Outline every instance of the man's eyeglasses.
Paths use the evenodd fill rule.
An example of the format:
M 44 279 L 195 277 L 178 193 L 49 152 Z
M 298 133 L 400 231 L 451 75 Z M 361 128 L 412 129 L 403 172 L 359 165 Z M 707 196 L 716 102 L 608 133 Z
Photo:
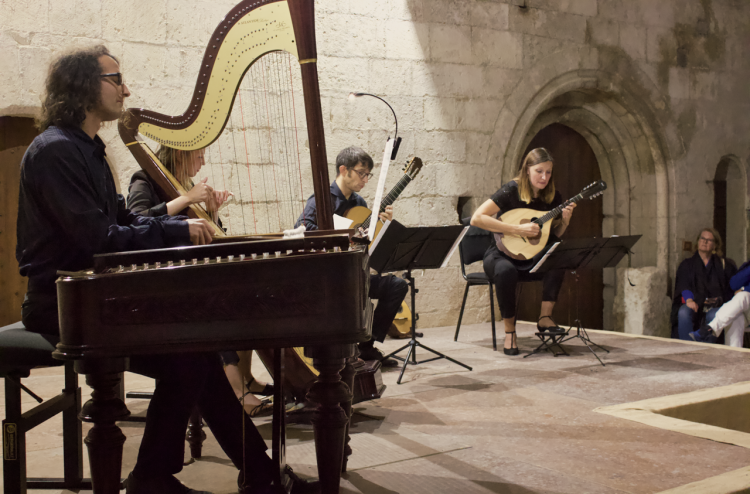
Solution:
M 117 86 L 121 86 L 123 84 L 122 73 L 118 72 L 116 73 L 112 73 L 100 74 L 100 77 L 103 78 L 109 77 L 113 77 L 112 82 L 114 82 Z
M 711 239 L 707 238 L 701 236 L 700 239 L 701 240 L 705 241 L 709 243 L 714 243 L 714 239 L 712 237 Z
M 351 170 L 355 172 L 360 176 L 361 179 L 371 179 L 374 175 L 373 173 L 365 172 L 364 172 L 354 169 Z

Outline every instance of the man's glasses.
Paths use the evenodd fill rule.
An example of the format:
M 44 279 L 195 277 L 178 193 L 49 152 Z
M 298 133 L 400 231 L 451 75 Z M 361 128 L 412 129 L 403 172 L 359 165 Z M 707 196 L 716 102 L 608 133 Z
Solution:
M 109 77 L 113 77 L 112 82 L 114 82 L 117 86 L 121 86 L 123 84 L 122 73 L 118 72 L 116 73 L 112 73 L 100 74 L 100 77 L 103 78 Z
M 364 180 L 366 179 L 370 179 L 375 175 L 372 173 L 364 172 L 354 169 L 351 170 L 355 172 L 360 176 L 360 178 Z

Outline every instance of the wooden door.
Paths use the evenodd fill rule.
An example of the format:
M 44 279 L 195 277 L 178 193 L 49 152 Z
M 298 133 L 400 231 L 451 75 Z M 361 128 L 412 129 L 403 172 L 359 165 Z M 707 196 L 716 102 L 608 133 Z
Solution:
M 580 192 L 586 185 L 601 179 L 598 163 L 592 150 L 584 138 L 572 129 L 561 124 L 552 124 L 539 132 L 530 143 L 524 155 L 534 148 L 545 147 L 552 155 L 555 163 L 553 173 L 556 187 L 561 194 L 564 201 Z M 603 274 L 600 270 L 582 270 L 577 273 L 578 279 L 577 285 L 571 272 L 567 272 L 553 315 L 556 322 L 561 325 L 570 326 L 576 318 L 580 318 L 584 327 L 602 329 L 603 325 Z M 601 237 L 603 216 L 601 198 L 579 202 L 568 228 L 562 238 L 566 239 L 584 237 Z M 542 283 L 523 283 L 517 319 L 529 321 L 538 321 L 542 294 Z
M 0 117 L 0 327 L 21 320 L 21 304 L 26 291 L 27 279 L 20 276 L 15 256 L 16 240 L 16 228 L 21 160 L 28 146 L 37 134 L 33 119 L 17 117 Z

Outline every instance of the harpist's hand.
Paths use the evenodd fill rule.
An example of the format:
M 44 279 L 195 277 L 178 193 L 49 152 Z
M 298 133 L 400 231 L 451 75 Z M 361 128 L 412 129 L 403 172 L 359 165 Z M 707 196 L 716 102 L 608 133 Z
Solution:
M 225 190 L 212 190 L 212 197 L 206 204 L 206 209 L 209 211 L 218 211 L 221 206 L 228 200 L 230 196 L 235 196 L 232 192 Z
M 540 234 L 540 228 L 538 224 L 534 223 L 525 223 L 527 224 L 517 225 L 517 235 L 524 237 L 535 237 Z
M 194 185 L 190 191 L 186 194 L 189 200 L 190 200 L 190 204 L 194 204 L 202 202 L 208 202 L 212 199 L 213 193 L 213 188 L 207 184 L 207 176 L 200 181 Z
M 215 230 L 209 223 L 209 222 L 203 219 L 189 219 L 187 222 L 189 226 L 190 240 L 195 245 L 203 245 L 211 243 Z

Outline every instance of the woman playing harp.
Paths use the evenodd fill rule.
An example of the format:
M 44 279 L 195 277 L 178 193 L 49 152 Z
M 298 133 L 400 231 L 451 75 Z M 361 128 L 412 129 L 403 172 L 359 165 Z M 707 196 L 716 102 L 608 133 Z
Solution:
M 168 202 L 159 200 L 154 181 L 142 170 L 135 172 L 131 179 L 127 201 L 128 208 L 135 213 L 152 217 L 166 215 L 172 216 L 185 214 L 184 210 L 191 204 L 204 203 L 213 221 L 221 228 L 221 221 L 218 217 L 218 210 L 233 193 L 223 190 L 215 190 L 207 184 L 207 176 L 194 185 L 192 180 L 199 172 L 205 162 L 205 150 L 187 151 L 176 150 L 162 145 L 157 151 L 157 158 L 188 192 Z M 266 396 L 273 394 L 273 386 L 255 379 L 251 372 L 251 355 L 241 355 L 234 351 L 222 351 L 220 355 L 224 364 L 227 377 L 237 397 L 242 400 L 243 405 L 252 418 L 272 411 L 272 404 L 267 400 L 261 401 L 252 394 L 258 394 Z M 239 366 L 241 361 L 247 364 L 242 370 Z M 251 350 L 242 354 L 251 354 Z
M 186 208 L 192 204 L 205 203 L 205 208 L 211 215 L 212 220 L 218 224 L 218 210 L 234 193 L 224 190 L 216 190 L 207 183 L 209 177 L 205 177 L 193 184 L 193 178 L 198 174 L 205 163 L 205 150 L 185 151 L 176 150 L 166 146 L 160 146 L 155 155 L 167 169 L 188 192 L 186 194 L 169 201 L 161 201 L 157 192 L 155 182 L 142 170 L 135 172 L 131 179 L 127 204 L 129 209 L 136 213 L 146 216 L 154 217 L 164 215 L 174 216 L 179 214 L 186 215 Z

